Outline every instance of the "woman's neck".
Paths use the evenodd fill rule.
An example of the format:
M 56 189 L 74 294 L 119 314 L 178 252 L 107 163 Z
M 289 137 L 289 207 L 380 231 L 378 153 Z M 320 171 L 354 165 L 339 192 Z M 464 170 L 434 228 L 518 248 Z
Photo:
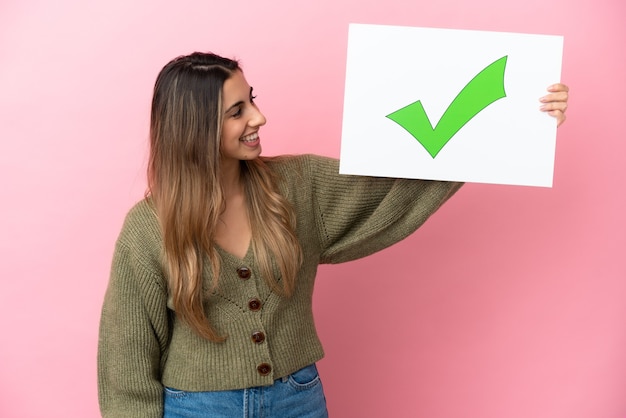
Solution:
M 241 180 L 241 169 L 240 162 L 231 160 L 226 164 L 222 164 L 221 171 L 221 185 L 223 190 L 225 194 L 226 200 L 230 196 L 243 194 L 243 184 Z
M 249 248 L 252 237 L 252 232 L 248 216 L 243 182 L 241 176 L 240 162 L 238 160 L 235 168 L 233 163 L 222 166 L 221 181 L 221 185 L 224 192 L 224 199 L 225 205 L 215 229 L 214 240 L 221 248 L 241 259 L 245 258 Z

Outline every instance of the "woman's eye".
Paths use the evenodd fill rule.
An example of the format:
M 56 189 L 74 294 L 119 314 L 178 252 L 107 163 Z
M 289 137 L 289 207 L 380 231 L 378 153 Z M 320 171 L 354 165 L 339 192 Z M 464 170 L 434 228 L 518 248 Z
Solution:
M 236 112 L 235 112 L 231 115 L 234 117 L 239 117 L 241 115 L 241 111 L 242 113 L 241 107 L 238 107 Z
M 257 96 L 256 95 L 254 96 L 250 96 L 250 102 L 253 103 Z

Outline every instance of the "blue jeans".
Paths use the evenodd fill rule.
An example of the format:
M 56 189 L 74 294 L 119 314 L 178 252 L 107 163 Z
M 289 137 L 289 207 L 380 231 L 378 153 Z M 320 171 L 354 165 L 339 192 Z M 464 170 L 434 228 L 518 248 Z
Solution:
M 256 387 L 238 390 L 203 392 L 188 392 L 166 387 L 164 391 L 164 418 L 199 418 L 203 417 L 220 418 L 328 418 L 325 398 L 320 378 L 316 366 L 312 364 L 286 377 L 276 380 L 272 386 Z

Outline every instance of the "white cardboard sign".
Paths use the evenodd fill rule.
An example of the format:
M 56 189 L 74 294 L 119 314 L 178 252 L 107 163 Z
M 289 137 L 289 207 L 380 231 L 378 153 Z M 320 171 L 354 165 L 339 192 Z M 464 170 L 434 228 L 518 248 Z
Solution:
M 546 87 L 560 80 L 563 40 L 561 36 L 373 25 L 351 24 L 349 30 L 341 149 L 340 173 L 346 174 L 552 187 L 556 135 L 556 120 L 540 110 L 539 98 L 547 94 Z

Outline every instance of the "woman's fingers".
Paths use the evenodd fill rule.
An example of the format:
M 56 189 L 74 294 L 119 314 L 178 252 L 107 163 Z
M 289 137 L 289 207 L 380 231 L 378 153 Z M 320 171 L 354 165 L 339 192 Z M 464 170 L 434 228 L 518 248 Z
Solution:
M 559 82 L 548 87 L 547 89 L 550 93 L 540 98 L 541 105 L 540 109 L 546 112 L 557 119 L 557 126 L 561 125 L 566 119 L 565 113 L 567 109 L 569 96 L 569 87 L 566 85 Z

